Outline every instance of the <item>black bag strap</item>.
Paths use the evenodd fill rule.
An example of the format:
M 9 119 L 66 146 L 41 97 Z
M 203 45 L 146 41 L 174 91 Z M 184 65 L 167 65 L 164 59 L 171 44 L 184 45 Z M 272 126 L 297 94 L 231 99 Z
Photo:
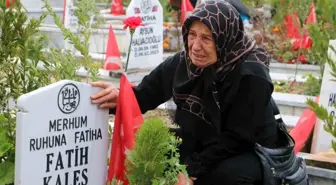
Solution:
M 272 106 L 273 110 L 273 113 L 275 117 L 275 119 L 279 127 L 285 131 L 288 132 L 287 128 L 284 122 L 280 113 L 280 110 L 275 101 L 273 98 L 274 97 L 271 97 L 270 102 Z
M 272 98 L 274 97 L 271 97 L 270 102 L 272 106 L 274 115 L 278 121 L 278 119 L 281 119 L 280 111 L 274 99 Z

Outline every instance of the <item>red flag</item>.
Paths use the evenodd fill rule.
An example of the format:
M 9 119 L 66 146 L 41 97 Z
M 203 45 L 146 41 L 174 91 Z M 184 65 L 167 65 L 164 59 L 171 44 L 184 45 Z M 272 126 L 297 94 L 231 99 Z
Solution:
M 285 23 L 287 30 L 287 37 L 290 38 L 299 39 L 301 37 L 299 31 L 300 25 L 300 21 L 296 13 L 292 14 L 294 15 L 287 15 L 285 18 Z
M 314 24 L 317 22 L 316 18 L 315 7 L 314 3 L 312 3 L 310 8 L 310 12 L 306 21 L 306 25 L 314 23 L 312 24 Z
M 181 12 L 180 23 L 183 24 L 185 20 L 188 16 L 190 14 L 194 11 L 194 7 L 192 5 L 189 0 L 181 0 Z
M 144 120 L 135 96 L 131 85 L 126 76 L 123 74 L 120 80 L 120 87 L 114 126 L 110 158 L 110 163 L 108 171 L 108 181 L 110 182 L 114 177 L 118 180 L 123 182 L 123 185 L 128 185 L 129 183 L 125 176 L 126 169 L 125 166 L 126 152 L 132 149 L 135 143 L 135 134 L 139 127 L 140 127 Z
M 313 129 L 317 119 L 316 115 L 313 111 L 308 108 L 307 108 L 302 115 L 298 121 L 298 122 L 294 128 L 290 131 L 290 135 L 292 136 L 295 141 L 295 145 L 294 149 L 295 153 L 297 153 L 301 151 L 301 150 L 304 146 L 305 145 L 308 138 Z M 319 101 L 319 97 L 316 97 L 315 102 L 317 102 Z
M 307 31 L 305 28 L 304 33 L 304 34 L 302 38 L 303 39 L 300 39 L 298 44 L 300 48 L 300 44 L 301 46 L 301 48 L 307 49 L 312 47 L 312 40 L 310 36 L 309 35 L 308 29 Z M 310 12 L 306 21 L 306 25 L 313 24 L 317 23 L 316 22 L 316 16 L 314 3 L 312 3 L 310 8 Z M 301 42 L 303 43 L 300 43 Z
M 14 0 L 6 0 L 6 6 L 9 7 L 10 7 L 13 2 L 14 4 Z
M 310 36 L 309 35 L 308 30 L 305 29 L 302 37 L 299 32 L 300 27 L 300 23 L 297 14 L 295 13 L 296 14 L 286 16 L 285 21 L 286 21 L 287 33 L 287 37 L 289 38 L 293 38 L 294 40 L 292 50 L 297 50 L 300 48 L 307 49 L 312 47 L 312 40 Z M 306 25 L 316 23 L 316 18 L 315 7 L 314 3 L 312 3 L 310 8 L 310 12 L 308 16 L 306 21 Z
M 309 35 L 308 29 L 307 31 L 305 28 L 304 33 L 301 43 L 301 47 L 305 49 L 313 47 L 312 46 L 312 40 L 310 36 Z M 315 24 L 317 22 L 316 18 L 315 7 L 314 3 L 312 3 L 310 8 L 310 12 L 306 21 L 306 25 L 313 24 Z
M 110 14 L 117 15 L 125 15 L 125 12 L 123 6 L 122 0 L 113 0 L 111 6 Z
M 116 70 L 121 69 L 122 64 L 121 62 L 120 53 L 116 39 L 112 27 L 112 25 L 110 25 L 108 38 L 108 42 L 107 44 L 105 61 L 104 68 L 106 70 Z
M 64 24 L 65 20 L 66 8 L 66 6 L 67 0 L 63 0 L 64 5 L 63 8 L 62 20 L 62 24 Z

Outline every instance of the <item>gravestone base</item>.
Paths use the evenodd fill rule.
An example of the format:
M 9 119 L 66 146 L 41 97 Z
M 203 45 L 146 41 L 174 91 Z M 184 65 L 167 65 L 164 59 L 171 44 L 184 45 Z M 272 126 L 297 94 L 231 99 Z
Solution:
M 332 170 L 336 170 L 336 152 L 332 151 L 328 151 L 330 152 L 323 152 L 315 154 L 310 154 L 305 157 L 306 163 L 307 165 L 316 167 L 321 168 Z
M 306 163 L 307 167 L 307 173 L 309 177 L 309 179 L 310 185 L 336 185 L 336 154 L 334 151 L 331 150 L 327 152 L 322 152 L 315 154 L 308 153 L 304 153 L 300 152 L 297 156 L 303 157 Z
M 332 170 L 324 169 L 325 168 L 320 168 L 308 166 L 307 167 L 308 174 L 310 185 L 336 185 L 336 171 Z

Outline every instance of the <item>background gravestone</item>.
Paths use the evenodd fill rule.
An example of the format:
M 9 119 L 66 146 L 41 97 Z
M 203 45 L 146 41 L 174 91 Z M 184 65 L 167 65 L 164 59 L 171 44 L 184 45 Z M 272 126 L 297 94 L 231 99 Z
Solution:
M 160 0 L 132 0 L 127 9 L 126 12 L 127 17 L 132 16 L 140 16 L 145 26 L 141 26 L 137 28 L 133 36 L 129 63 L 128 67 L 129 69 L 140 68 L 148 68 L 155 67 L 162 62 L 163 54 L 163 9 L 159 1 Z
M 17 115 L 16 136 L 16 163 L 15 184 L 22 185 L 98 185 L 105 184 L 106 178 L 108 143 L 108 111 L 104 110 L 98 109 L 97 105 L 91 104 L 90 95 L 98 91 L 98 88 L 94 88 L 87 84 L 67 80 L 63 80 L 53 84 L 24 95 L 18 99 L 18 106 L 20 110 Z
M 34 9 L 32 10 L 42 9 L 43 5 L 44 7 L 44 2 L 43 4 L 42 0 L 21 0 L 21 1 L 24 6 L 28 11 Z M 63 8 L 64 6 L 64 0 L 50 0 L 50 3 L 52 7 L 57 8 Z
M 335 115 L 335 110 L 333 106 L 336 102 L 336 82 L 331 80 L 335 79 L 334 78 L 330 73 L 331 71 L 330 67 L 327 63 L 325 66 L 323 78 L 321 87 L 320 98 L 320 104 L 324 106 L 328 111 L 329 112 L 333 112 Z M 323 126 L 325 123 L 318 119 L 317 120 L 314 131 L 311 153 L 328 152 L 331 148 L 331 142 L 333 138 L 333 136 L 329 133 L 325 131 Z M 336 62 L 336 56 L 335 52 L 331 50 L 330 48 L 328 52 L 330 57 L 334 62 Z M 329 44 L 335 48 L 336 48 L 336 40 L 331 40 Z
M 75 9 L 75 5 L 73 0 L 67 0 L 65 1 L 64 12 L 63 19 L 65 27 L 68 28 L 77 28 L 78 24 L 78 19 L 75 15 L 74 11 Z
M 25 8 L 26 8 L 27 12 L 29 18 L 34 18 L 38 19 L 42 14 L 43 11 L 47 11 L 43 9 L 44 3 L 43 4 L 42 0 L 21 0 L 22 3 Z M 63 13 L 64 5 L 64 0 L 50 0 L 50 4 L 53 8 L 54 11 L 57 15 L 62 17 Z M 52 17 L 51 16 L 47 16 L 43 23 L 49 25 L 53 25 L 54 23 L 54 21 Z

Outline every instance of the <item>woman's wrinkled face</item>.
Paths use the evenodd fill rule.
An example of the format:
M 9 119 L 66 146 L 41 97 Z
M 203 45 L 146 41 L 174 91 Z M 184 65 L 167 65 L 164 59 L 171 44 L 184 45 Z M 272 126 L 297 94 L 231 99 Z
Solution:
M 204 68 L 210 65 L 215 63 L 217 61 L 217 57 L 215 41 L 212 35 L 211 31 L 206 25 L 199 21 L 193 21 L 192 25 L 190 27 L 188 35 L 188 49 L 189 55 L 193 64 L 196 66 L 200 68 Z

